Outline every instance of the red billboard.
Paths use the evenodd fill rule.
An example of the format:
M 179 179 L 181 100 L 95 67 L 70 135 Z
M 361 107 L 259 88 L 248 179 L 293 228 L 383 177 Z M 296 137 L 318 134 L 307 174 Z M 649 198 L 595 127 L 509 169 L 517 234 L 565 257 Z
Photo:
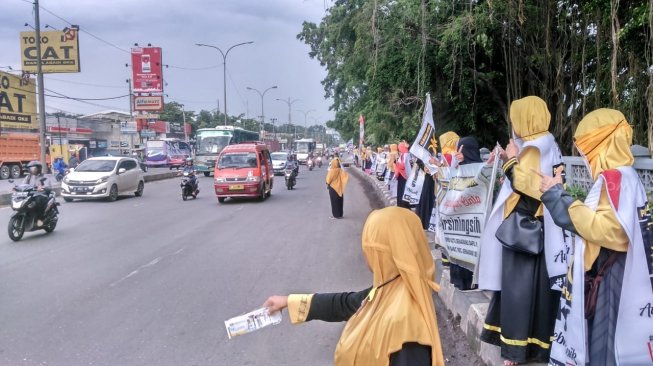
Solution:
M 131 49 L 131 54 L 133 77 L 133 91 L 136 93 L 152 93 L 156 92 L 163 93 L 162 60 L 162 52 L 160 47 L 136 47 Z

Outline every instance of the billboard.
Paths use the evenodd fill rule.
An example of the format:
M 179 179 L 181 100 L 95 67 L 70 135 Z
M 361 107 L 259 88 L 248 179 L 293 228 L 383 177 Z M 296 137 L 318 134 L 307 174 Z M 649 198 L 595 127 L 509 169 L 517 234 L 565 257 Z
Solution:
M 41 45 L 42 71 L 45 73 L 75 73 L 80 72 L 79 41 L 78 38 L 78 27 L 74 26 L 60 31 L 41 31 Z M 28 72 L 33 73 L 37 73 L 37 58 L 36 31 L 27 31 L 25 32 L 20 32 L 21 60 L 22 70 Z
M 163 92 L 162 63 L 162 55 L 160 47 L 137 47 L 131 49 L 131 57 L 133 77 L 133 91 L 136 93 L 142 93 Z
M 27 76 L 23 78 L 7 73 L 0 71 L 0 127 L 31 129 L 38 129 L 36 102 L 36 90 L 34 80 Z
M 134 121 L 122 121 L 124 122 L 120 122 L 120 127 L 121 133 L 128 134 L 136 134 L 137 132 L 137 123 Z
M 163 111 L 164 106 L 163 103 L 163 96 L 134 96 L 134 111 Z

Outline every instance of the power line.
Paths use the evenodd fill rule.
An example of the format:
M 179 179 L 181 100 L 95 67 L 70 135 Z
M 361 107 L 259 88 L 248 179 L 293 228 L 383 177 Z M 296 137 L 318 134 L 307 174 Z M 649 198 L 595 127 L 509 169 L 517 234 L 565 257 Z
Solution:
M 124 89 L 125 87 L 126 86 L 109 85 L 95 84 L 79 82 L 64 80 L 50 77 L 46 77 L 47 80 L 51 80 L 70 84 L 81 85 L 94 87 L 107 88 Z

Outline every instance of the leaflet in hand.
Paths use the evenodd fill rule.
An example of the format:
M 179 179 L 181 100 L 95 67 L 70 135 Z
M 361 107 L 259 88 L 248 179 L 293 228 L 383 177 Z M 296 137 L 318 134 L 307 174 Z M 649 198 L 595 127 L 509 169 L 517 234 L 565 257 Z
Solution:
M 281 323 L 282 317 L 280 310 L 273 314 L 270 314 L 267 308 L 260 308 L 248 313 L 226 320 L 225 323 L 229 339 L 233 337 L 249 333 L 270 325 L 275 325 Z

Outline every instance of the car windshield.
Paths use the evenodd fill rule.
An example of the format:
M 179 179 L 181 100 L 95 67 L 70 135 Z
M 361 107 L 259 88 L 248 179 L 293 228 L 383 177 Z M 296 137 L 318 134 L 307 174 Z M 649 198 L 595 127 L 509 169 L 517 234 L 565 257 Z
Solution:
M 272 160 L 275 161 L 285 161 L 287 158 L 288 154 L 286 153 L 276 152 L 278 153 L 272 153 L 271 156 Z
M 218 169 L 229 168 L 253 168 L 257 167 L 257 161 L 256 154 L 252 152 L 239 152 L 237 153 L 226 153 L 221 156 L 218 165 Z
M 77 172 L 110 172 L 114 170 L 116 164 L 116 160 L 86 160 L 80 164 L 75 170 Z

